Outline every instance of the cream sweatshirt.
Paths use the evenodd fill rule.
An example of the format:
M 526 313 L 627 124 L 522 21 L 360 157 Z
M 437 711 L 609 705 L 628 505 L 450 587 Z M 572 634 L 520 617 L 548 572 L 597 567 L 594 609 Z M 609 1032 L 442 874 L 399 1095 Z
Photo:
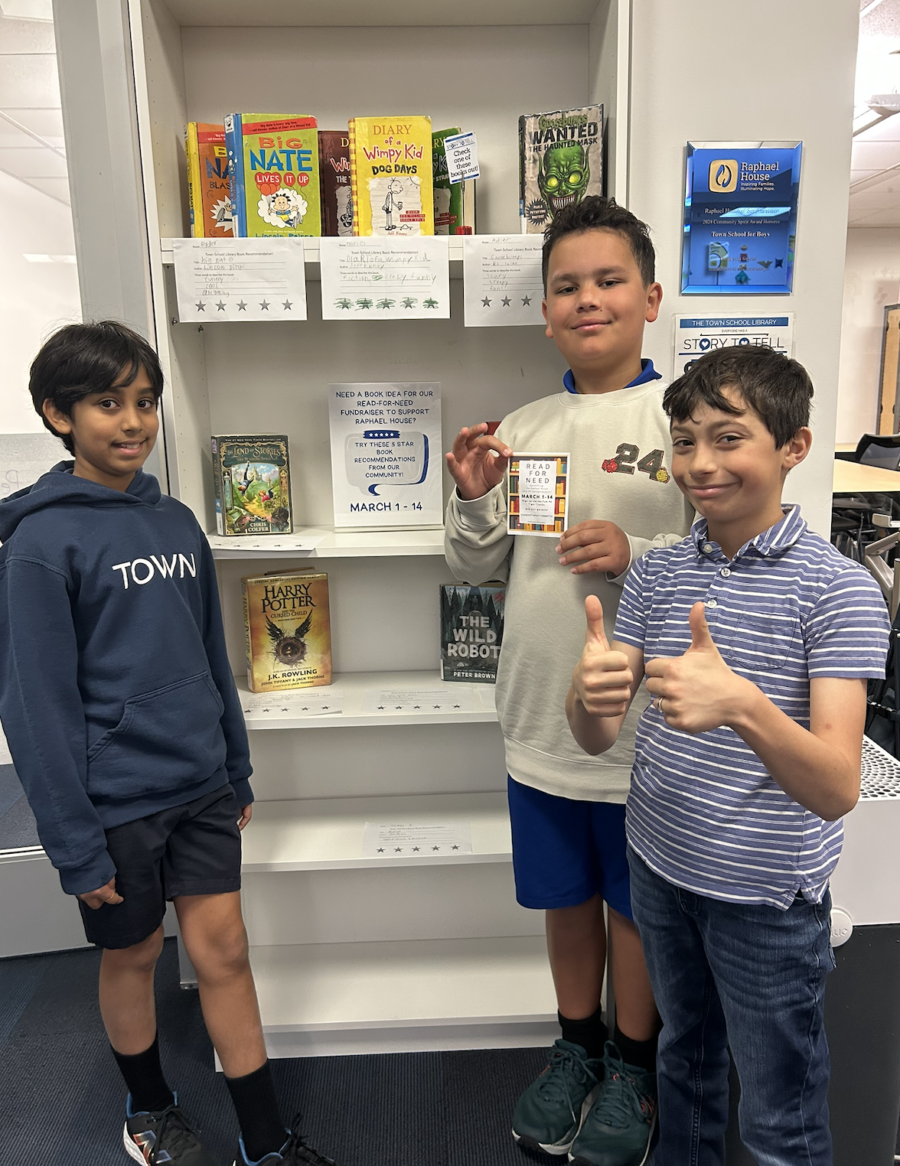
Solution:
M 624 574 L 617 581 L 602 571 L 576 575 L 558 562 L 557 537 L 508 535 L 505 485 L 478 499 L 466 502 L 454 489 L 445 518 L 445 556 L 455 578 L 474 585 L 496 578 L 507 580 L 504 633 L 496 689 L 496 704 L 504 739 L 508 772 L 516 781 L 555 795 L 579 800 L 625 802 L 632 767 L 636 722 L 649 699 L 642 685 L 614 747 L 601 757 L 592 757 L 580 750 L 569 729 L 563 704 L 585 639 L 584 597 L 595 593 L 602 601 L 606 634 L 611 640 Z M 664 383 L 658 380 L 606 394 L 584 395 L 563 392 L 531 403 L 506 416 L 496 435 L 516 453 L 569 453 L 568 527 L 587 520 L 611 520 L 628 535 L 633 561 L 651 546 L 673 545 L 687 534 L 694 514 L 672 478 L 668 420 L 661 406 Z

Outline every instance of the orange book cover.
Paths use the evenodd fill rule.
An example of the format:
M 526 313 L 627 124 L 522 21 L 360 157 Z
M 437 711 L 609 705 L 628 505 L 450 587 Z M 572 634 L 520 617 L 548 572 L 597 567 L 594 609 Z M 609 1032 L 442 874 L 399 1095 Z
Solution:
M 191 122 L 186 126 L 185 145 L 187 155 L 191 232 L 193 237 L 228 237 L 232 235 L 232 209 L 229 186 L 227 150 L 223 125 Z

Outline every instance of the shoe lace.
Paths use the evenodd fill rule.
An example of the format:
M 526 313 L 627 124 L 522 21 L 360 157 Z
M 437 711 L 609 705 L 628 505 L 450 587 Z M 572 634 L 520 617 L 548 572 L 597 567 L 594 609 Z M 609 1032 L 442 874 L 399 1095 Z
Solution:
M 332 1158 L 318 1152 L 306 1142 L 301 1132 L 301 1116 L 298 1112 L 292 1121 L 289 1139 L 282 1151 L 282 1156 L 285 1166 L 330 1166 L 339 1166 Z
M 549 1102 L 554 1103 L 565 1100 L 570 1112 L 575 1116 L 570 1090 L 570 1084 L 588 1085 L 592 1088 L 597 1082 L 597 1078 L 582 1058 L 565 1049 L 555 1047 L 551 1052 L 547 1068 L 542 1076 L 539 1088 L 542 1097 Z
M 149 1157 L 150 1166 L 156 1166 L 159 1154 L 165 1150 L 173 1159 L 179 1153 L 196 1148 L 198 1131 L 192 1126 L 183 1110 L 176 1104 L 171 1104 L 156 1117 L 156 1140 Z
M 636 1118 L 647 1121 L 654 1103 L 643 1092 L 637 1079 L 631 1074 L 614 1045 L 608 1043 L 605 1052 L 605 1077 L 597 1098 L 592 1108 L 590 1116 L 592 1121 L 618 1129 L 626 1128 Z

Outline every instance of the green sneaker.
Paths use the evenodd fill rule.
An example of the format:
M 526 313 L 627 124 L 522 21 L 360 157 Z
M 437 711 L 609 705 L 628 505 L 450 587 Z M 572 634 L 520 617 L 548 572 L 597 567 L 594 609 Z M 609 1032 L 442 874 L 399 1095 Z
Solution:
M 514 1111 L 512 1135 L 522 1147 L 558 1156 L 567 1154 L 594 1099 L 602 1073 L 603 1061 L 588 1058 L 583 1047 L 559 1038 L 551 1049 L 548 1065 L 542 1073 L 521 1095 Z
M 569 1152 L 569 1160 L 579 1166 L 642 1166 L 649 1161 L 651 1142 L 657 1119 L 656 1075 L 624 1062 L 614 1042 L 607 1042 L 603 1057 L 604 1073 L 603 1082 Z

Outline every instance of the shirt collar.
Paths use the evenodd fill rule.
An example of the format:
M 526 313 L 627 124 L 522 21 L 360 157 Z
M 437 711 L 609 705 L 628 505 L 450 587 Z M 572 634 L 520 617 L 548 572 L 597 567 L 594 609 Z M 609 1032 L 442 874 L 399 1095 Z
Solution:
M 624 388 L 630 388 L 644 384 L 656 379 L 661 379 L 661 374 L 656 371 L 651 358 L 641 358 L 642 372 Z M 563 377 L 563 383 L 567 392 L 577 394 L 573 374 L 570 368 Z
M 807 524 L 801 515 L 799 505 L 782 506 L 783 519 L 744 544 L 734 557 L 737 559 L 752 547 L 762 556 L 781 553 L 795 544 L 807 529 Z M 713 547 L 721 554 L 718 544 L 709 542 L 707 520 L 700 516 L 692 525 L 690 534 L 699 555 L 709 555 L 710 551 L 705 551 L 703 547 Z

